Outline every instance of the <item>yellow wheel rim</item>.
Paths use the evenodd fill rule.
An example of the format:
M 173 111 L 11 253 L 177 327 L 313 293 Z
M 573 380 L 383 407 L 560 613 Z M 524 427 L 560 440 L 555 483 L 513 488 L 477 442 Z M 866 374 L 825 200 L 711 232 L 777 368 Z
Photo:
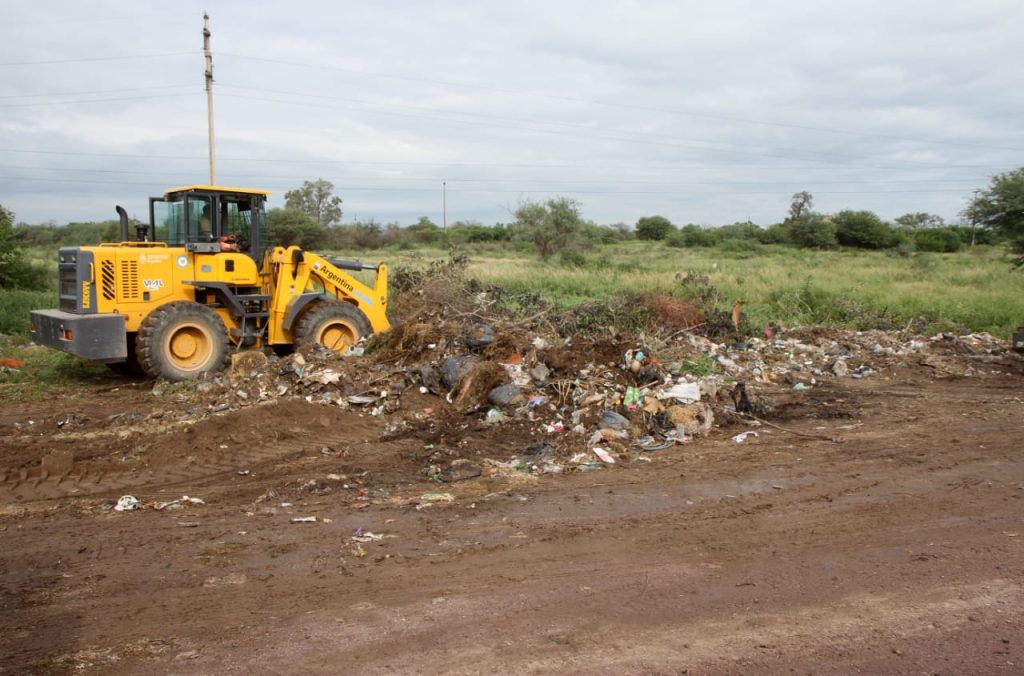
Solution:
M 327 348 L 336 352 L 345 352 L 358 341 L 358 333 L 356 329 L 347 323 L 341 320 L 332 320 L 325 323 L 322 327 L 316 340 Z
M 184 371 L 193 371 L 202 369 L 208 363 L 214 348 L 213 339 L 205 328 L 196 324 L 182 324 L 169 333 L 164 351 L 170 361 L 175 367 Z

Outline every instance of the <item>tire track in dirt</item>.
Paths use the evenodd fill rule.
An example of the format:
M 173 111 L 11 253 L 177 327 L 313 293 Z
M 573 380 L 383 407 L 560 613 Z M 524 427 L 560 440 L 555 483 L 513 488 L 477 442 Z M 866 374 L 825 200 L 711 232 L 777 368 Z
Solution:
M 83 497 L 123 491 L 127 489 L 154 488 L 230 473 L 267 463 L 279 461 L 301 453 L 316 441 L 315 435 L 310 433 L 258 447 L 246 447 L 233 457 L 197 455 L 198 461 L 183 467 L 168 466 L 152 470 L 138 470 L 110 471 L 104 468 L 92 468 L 86 463 L 79 463 L 78 471 L 69 470 L 59 473 L 52 473 L 43 468 L 11 470 L 2 471 L 0 478 L 0 504 L 21 503 L 70 497 Z

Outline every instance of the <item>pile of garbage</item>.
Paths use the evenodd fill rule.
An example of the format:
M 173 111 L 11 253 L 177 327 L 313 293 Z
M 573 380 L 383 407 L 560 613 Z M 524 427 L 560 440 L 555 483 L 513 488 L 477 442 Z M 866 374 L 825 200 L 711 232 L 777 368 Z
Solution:
M 431 432 L 438 438 L 469 425 L 489 431 L 515 453 L 505 464 L 538 473 L 594 469 L 708 436 L 715 427 L 771 416 L 774 402 L 818 389 L 837 379 L 871 379 L 892 368 L 916 367 L 942 377 L 967 377 L 987 369 L 994 370 L 1009 350 L 1005 342 L 987 334 L 903 337 L 896 333 L 828 329 L 778 330 L 766 327 L 763 337 L 720 344 L 689 332 L 665 338 L 605 334 L 569 337 L 527 332 L 517 325 L 471 319 L 461 322 L 437 318 L 430 322 L 409 322 L 342 355 L 318 348 L 281 357 L 256 352 L 238 353 L 229 371 L 192 386 L 208 412 L 215 413 L 290 398 L 351 410 L 365 416 L 379 417 L 388 439 Z M 480 476 L 482 469 L 477 462 L 435 454 L 425 472 L 442 483 Z

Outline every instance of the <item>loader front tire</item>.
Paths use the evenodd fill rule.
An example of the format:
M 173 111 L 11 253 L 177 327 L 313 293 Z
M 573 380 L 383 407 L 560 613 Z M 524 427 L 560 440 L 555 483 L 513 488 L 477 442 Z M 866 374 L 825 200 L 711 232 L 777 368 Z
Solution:
M 320 344 L 335 352 L 343 353 L 353 346 L 362 338 L 371 334 L 372 330 L 369 320 L 356 306 L 340 301 L 323 301 L 316 304 L 301 316 L 294 331 L 296 344 L 300 346 Z
M 183 301 L 170 303 L 155 310 L 142 322 L 136 340 L 136 352 L 139 364 L 148 376 L 161 377 L 171 381 L 181 381 L 223 369 L 229 356 L 228 335 L 222 319 L 211 308 L 192 302 Z

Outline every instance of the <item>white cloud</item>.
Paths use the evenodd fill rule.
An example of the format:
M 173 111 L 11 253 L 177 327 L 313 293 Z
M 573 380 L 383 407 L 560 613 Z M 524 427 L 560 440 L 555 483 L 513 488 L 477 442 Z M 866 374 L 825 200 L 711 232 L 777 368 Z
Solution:
M 287 9 L 228 1 L 211 8 L 216 79 L 216 122 L 220 180 L 269 187 L 278 199 L 303 180 L 321 177 L 334 181 L 350 215 L 409 223 L 424 214 L 440 220 L 440 181 L 449 181 L 449 219 L 508 220 L 505 205 L 562 194 L 582 201 L 586 218 L 610 224 L 660 212 L 677 222 L 725 223 L 750 218 L 765 225 L 782 217 L 793 191 L 810 189 L 820 209 L 868 208 L 890 218 L 907 211 L 932 211 L 953 219 L 969 191 L 987 184 L 987 175 L 1018 166 L 1024 135 L 1016 118 L 1023 102 L 1016 51 L 1024 20 L 1020 2 L 932 3 L 581 2 L 381 3 L 292 2 Z M 107 219 L 115 202 L 139 204 L 168 185 L 205 181 L 205 118 L 200 31 L 203 6 L 193 0 L 157 7 L 56 1 L 0 9 L 0 63 L 71 60 L 75 62 L 0 67 L 0 201 L 26 221 Z

